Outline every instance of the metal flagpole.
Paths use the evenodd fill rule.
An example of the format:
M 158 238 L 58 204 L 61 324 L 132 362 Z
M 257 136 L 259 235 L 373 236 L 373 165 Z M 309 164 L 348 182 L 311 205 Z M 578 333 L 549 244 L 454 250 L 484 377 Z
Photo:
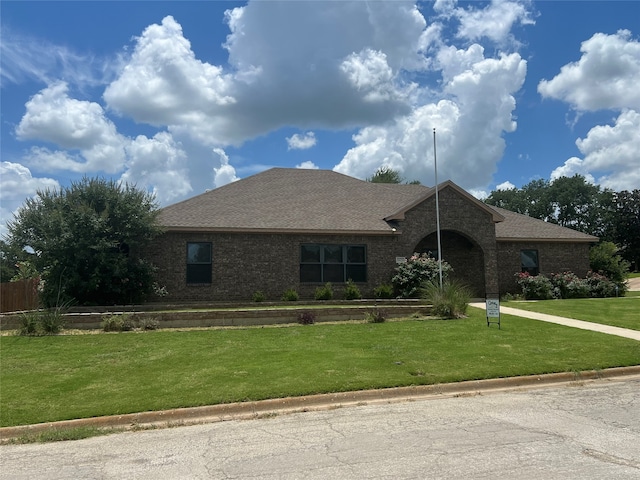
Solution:
M 439 209 L 438 181 L 437 168 L 436 145 L 436 130 L 434 127 L 433 130 L 434 161 L 435 179 L 435 191 L 436 213 L 437 240 L 438 248 L 439 279 L 440 290 L 444 289 L 443 288 L 443 275 L 442 268 L 441 245 L 440 220 Z

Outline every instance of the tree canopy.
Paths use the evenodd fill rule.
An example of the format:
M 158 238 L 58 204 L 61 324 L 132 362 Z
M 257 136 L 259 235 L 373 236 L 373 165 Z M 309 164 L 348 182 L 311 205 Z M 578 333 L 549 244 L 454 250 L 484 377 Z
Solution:
M 382 166 L 376 170 L 376 171 L 371 177 L 367 178 L 367 181 L 373 183 L 381 183 L 398 184 L 402 183 L 419 184 L 420 182 L 416 180 L 409 182 L 405 182 L 404 178 L 401 176 L 400 172 L 391 168 L 386 166 Z
M 37 191 L 37 197 L 27 200 L 8 224 L 7 245 L 12 252 L 20 251 L 21 259 L 31 262 L 44 281 L 42 299 L 45 305 L 54 305 L 60 302 L 72 301 L 82 304 L 121 304 L 139 301 L 153 290 L 153 267 L 143 256 L 149 243 L 160 231 L 156 223 L 158 209 L 153 195 L 134 187 L 98 178 L 84 178 L 60 190 Z
M 619 248 L 619 254 L 637 270 L 640 266 L 640 190 L 615 192 L 587 182 L 585 176 L 575 175 L 571 177 L 561 177 L 551 182 L 542 179 L 534 180 L 519 188 L 492 191 L 485 203 L 557 224 L 599 237 L 603 241 L 614 242 Z

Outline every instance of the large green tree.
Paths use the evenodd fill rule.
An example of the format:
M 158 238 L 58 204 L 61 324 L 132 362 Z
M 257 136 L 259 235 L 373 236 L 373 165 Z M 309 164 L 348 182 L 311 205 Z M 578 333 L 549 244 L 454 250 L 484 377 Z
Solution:
M 386 166 L 381 166 L 383 167 L 378 168 L 374 174 L 370 177 L 366 179 L 368 182 L 375 183 L 381 183 L 398 184 L 403 183 L 416 184 L 420 184 L 420 181 L 414 180 L 410 182 L 406 182 L 398 171 Z
M 613 198 L 613 203 L 615 207 L 615 212 L 613 216 L 613 240 L 620 248 L 620 253 L 625 259 L 631 263 L 632 269 L 636 271 L 640 270 L 640 189 L 635 189 L 632 191 L 622 191 L 615 194 Z
M 82 304 L 121 304 L 141 301 L 153 289 L 153 267 L 143 256 L 149 243 L 160 231 L 156 223 L 158 208 L 153 195 L 132 186 L 97 178 L 84 178 L 68 187 L 57 190 L 38 191 L 36 198 L 27 200 L 8 224 L 7 242 L 13 251 L 20 250 L 36 268 L 44 281 L 42 300 L 47 306 L 70 301 Z
M 601 241 L 614 242 L 619 248 L 619 254 L 636 270 L 640 268 L 640 190 L 615 192 L 590 183 L 580 174 L 572 177 L 561 177 L 551 182 L 544 180 L 535 180 L 518 189 L 492 191 L 485 203 L 571 228 L 599 237 Z

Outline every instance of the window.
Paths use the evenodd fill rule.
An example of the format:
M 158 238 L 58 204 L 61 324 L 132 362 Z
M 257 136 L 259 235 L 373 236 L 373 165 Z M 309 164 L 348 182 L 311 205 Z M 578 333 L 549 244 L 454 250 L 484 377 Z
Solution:
M 524 273 L 528 273 L 533 276 L 539 275 L 539 267 L 538 250 L 521 250 L 520 254 L 521 260 L 521 271 Z
M 203 242 L 189 242 L 187 245 L 187 259 L 186 280 L 187 284 L 210 284 L 212 281 L 212 264 L 211 243 Z
M 312 282 L 323 283 L 328 282 L 343 283 L 350 279 L 356 282 L 366 282 L 367 275 L 366 250 L 365 245 L 332 245 L 307 244 L 301 245 L 300 266 L 300 282 Z

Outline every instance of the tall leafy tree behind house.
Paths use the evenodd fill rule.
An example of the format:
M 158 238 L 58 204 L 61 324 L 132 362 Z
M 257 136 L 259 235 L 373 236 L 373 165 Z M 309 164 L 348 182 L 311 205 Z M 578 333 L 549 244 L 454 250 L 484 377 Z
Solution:
M 403 183 L 416 184 L 420 184 L 419 180 L 414 180 L 410 182 L 405 182 L 404 178 L 401 176 L 400 172 L 391 168 L 386 166 L 381 166 L 383 167 L 378 168 L 374 174 L 370 177 L 366 179 L 368 182 L 375 183 L 380 183 L 399 184 Z
M 38 191 L 36 198 L 27 200 L 8 224 L 7 244 L 15 251 L 20 250 L 36 268 L 44 281 L 42 298 L 46 306 L 73 300 L 80 304 L 121 304 L 140 301 L 153 290 L 153 267 L 143 256 L 149 243 L 160 231 L 156 223 L 158 208 L 153 195 L 134 187 L 98 178 L 84 178 L 68 187 L 57 190 Z
M 636 271 L 640 270 L 640 189 L 635 189 L 632 191 L 621 191 L 614 195 L 613 200 L 615 209 L 615 213 L 613 217 L 613 240 L 620 248 L 620 255 L 631 263 L 631 268 Z
M 618 245 L 620 255 L 630 263 L 634 269 L 640 268 L 640 190 L 616 192 L 589 183 L 584 176 L 576 175 L 572 177 L 561 177 L 551 182 L 542 179 L 534 180 L 518 189 L 500 190 L 492 191 L 485 203 L 557 224 L 599 237 L 603 241 L 610 241 Z

